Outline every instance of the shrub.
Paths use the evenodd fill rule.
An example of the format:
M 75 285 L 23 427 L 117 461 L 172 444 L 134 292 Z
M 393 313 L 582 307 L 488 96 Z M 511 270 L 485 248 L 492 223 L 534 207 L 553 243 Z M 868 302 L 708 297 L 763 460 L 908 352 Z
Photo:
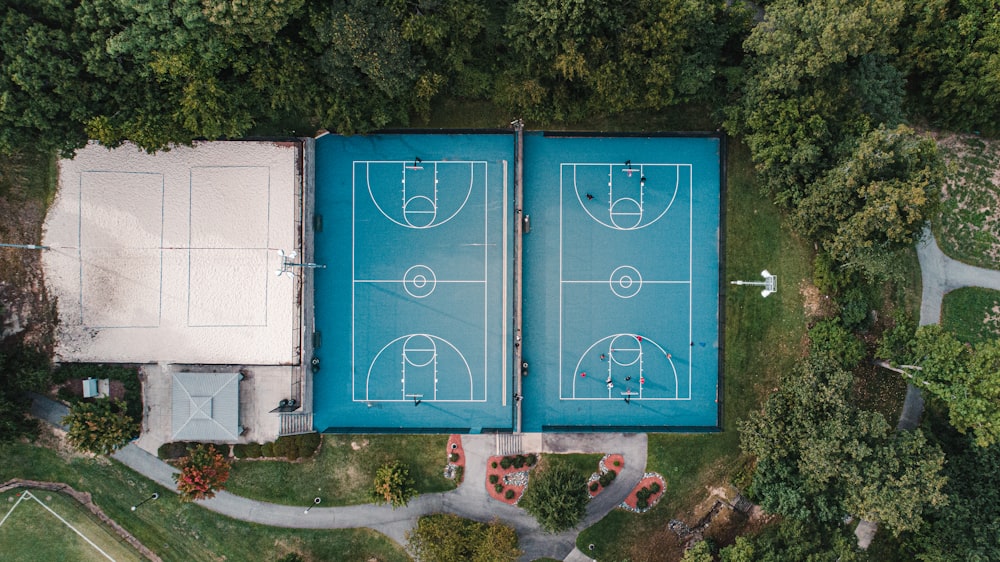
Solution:
M 498 467 L 498 463 L 496 461 L 492 461 L 494 462 L 491 462 L 491 468 L 495 469 Z
M 491 474 L 489 477 L 489 483 L 492 484 L 497 484 L 499 481 L 499 476 L 495 474 Z
M 616 471 L 609 470 L 601 475 L 599 481 L 601 486 L 605 487 L 609 486 L 611 482 L 613 482 L 617 475 Z
M 589 488 L 591 492 L 595 492 L 600 488 L 600 484 L 596 481 L 594 481 L 590 483 Z
M 266 442 L 261 447 L 261 456 L 269 458 L 275 456 L 274 446 L 274 442 Z
M 294 461 L 298 460 L 299 456 L 299 449 L 295 446 L 290 446 L 285 456 L 286 459 L 290 461 Z
M 844 369 L 852 369 L 865 357 L 865 350 L 861 340 L 842 326 L 840 319 L 835 318 L 818 322 L 809 330 L 810 352 L 813 355 L 826 357 L 836 362 Z
M 621 466 L 621 462 L 619 460 L 615 460 L 613 463 L 613 464 L 615 467 L 619 467 Z
M 537 455 L 533 453 L 532 453 L 528 455 L 527 456 L 527 465 L 530 467 L 534 466 L 537 463 L 538 459 Z
M 644 500 L 648 499 L 650 495 L 650 491 L 648 487 L 644 487 L 638 491 L 636 495 L 638 496 L 636 497 Z
M 506 469 L 510 468 L 512 464 L 512 461 L 510 457 L 503 457 L 500 462 L 500 464 L 501 468 Z
M 636 507 L 639 509 L 644 509 L 648 507 L 648 500 L 644 498 L 637 498 L 636 503 Z
M 502 493 L 504 489 L 504 485 L 499 483 L 494 486 L 495 493 Z
M 165 460 L 171 460 L 180 458 L 186 456 L 188 451 L 188 443 L 184 442 L 169 442 L 159 446 L 157 453 L 158 458 Z
M 451 453 L 449 456 L 449 461 L 455 463 L 453 462 L 458 462 L 460 456 L 456 453 Z
M 252 443 L 247 443 L 244 447 L 246 458 L 257 458 L 261 456 L 261 444 L 254 442 L 250 442 Z
M 504 497 L 509 500 L 514 498 L 515 496 L 515 492 L 513 489 L 509 489 L 504 493 Z
M 660 484 L 657 482 L 653 482 L 650 486 L 650 492 L 653 494 L 660 492 L 661 488 Z
M 847 290 L 840 301 L 841 309 L 841 318 L 846 329 L 853 331 L 863 328 L 867 323 L 869 312 L 869 304 L 864 292 L 860 287 L 854 286 Z
M 215 491 L 224 489 L 224 483 L 228 480 L 230 468 L 228 461 L 211 445 L 199 444 L 190 450 L 189 456 L 182 458 L 179 467 L 182 471 L 178 474 L 173 474 L 180 496 L 181 501 L 191 501 L 211 498 L 215 496 Z
M 121 401 L 113 401 L 107 398 L 103 398 L 90 402 L 79 402 L 73 405 L 68 415 L 61 421 L 68 426 L 67 437 L 70 443 L 81 450 L 97 454 L 109 455 L 128 444 L 139 432 L 139 425 L 126 411 L 125 403 Z
M 516 455 L 518 456 L 514 457 L 512 463 L 514 467 L 519 469 L 523 467 L 527 460 L 525 456 L 521 455 Z
M 531 493 L 525 496 L 520 503 L 529 514 L 533 515 L 542 527 L 549 532 L 559 532 L 570 528 L 577 524 L 584 516 L 590 497 L 580 475 L 571 467 L 559 464 L 547 467 L 532 479 Z
M 246 452 L 246 444 L 235 444 L 232 448 L 232 452 L 234 457 L 238 459 L 247 458 L 248 456 Z
M 278 438 L 274 443 L 273 448 L 274 456 L 279 457 L 283 457 L 287 456 L 291 449 L 294 448 L 293 443 L 294 436 L 284 436 Z
M 417 495 L 413 480 L 410 476 L 409 468 L 398 460 L 382 466 L 377 470 L 371 494 L 373 501 L 377 503 L 388 503 L 394 508 L 407 505 L 408 501 Z
M 322 437 L 320 433 L 309 433 L 305 434 L 299 435 L 300 450 L 301 456 L 308 457 L 315 455 L 322 442 Z M 308 450 L 308 453 L 305 453 L 304 450 Z

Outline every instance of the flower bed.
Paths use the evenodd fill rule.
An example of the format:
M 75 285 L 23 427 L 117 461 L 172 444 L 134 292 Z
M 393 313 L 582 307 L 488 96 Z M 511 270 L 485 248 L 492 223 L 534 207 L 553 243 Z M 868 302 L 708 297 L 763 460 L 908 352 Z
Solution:
M 606 454 L 599 462 L 598 471 L 592 474 L 588 480 L 588 492 L 591 498 L 593 498 L 600 494 L 605 488 L 611 484 L 624 467 L 624 459 L 622 455 L 618 454 Z
M 515 506 L 522 496 L 529 480 L 529 471 L 537 464 L 537 456 L 533 454 L 528 455 L 498 456 L 491 457 L 487 460 L 486 481 L 486 487 L 489 494 L 493 499 Z
M 645 473 L 642 479 L 630 493 L 628 497 L 621 503 L 619 507 L 637 513 L 643 513 L 655 506 L 658 501 L 662 498 L 666 485 L 664 478 L 656 472 L 652 473 Z
M 447 463 L 445 469 L 445 477 L 454 479 L 457 484 L 461 484 L 464 476 L 464 469 L 466 460 L 462 444 L 460 435 L 450 435 L 446 447 L 446 453 Z

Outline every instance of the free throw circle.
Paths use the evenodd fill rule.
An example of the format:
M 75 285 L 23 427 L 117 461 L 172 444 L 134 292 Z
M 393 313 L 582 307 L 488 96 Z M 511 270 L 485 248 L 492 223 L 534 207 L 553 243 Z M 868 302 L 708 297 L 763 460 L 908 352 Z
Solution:
M 641 290 L 642 284 L 642 279 L 641 275 L 637 269 L 631 266 L 620 266 L 612 272 L 609 282 L 611 290 L 617 297 L 625 299 L 634 297 Z
M 403 284 L 404 288 L 409 295 L 415 298 L 424 298 L 430 295 L 436 287 L 436 277 L 432 269 L 427 266 L 418 264 L 411 267 L 404 273 L 403 280 Z

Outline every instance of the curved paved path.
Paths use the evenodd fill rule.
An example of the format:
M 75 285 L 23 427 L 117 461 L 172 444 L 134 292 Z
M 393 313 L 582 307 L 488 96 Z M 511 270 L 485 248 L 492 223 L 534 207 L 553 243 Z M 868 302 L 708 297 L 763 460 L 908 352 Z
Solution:
M 279 527 L 320 529 L 368 527 L 380 531 L 402 545 L 406 544 L 405 532 L 414 527 L 419 516 L 444 511 L 483 522 L 497 517 L 517 530 L 526 561 L 541 557 L 590 560 L 574 547 L 579 531 L 594 524 L 623 501 L 634 486 L 641 480 L 646 465 L 647 439 L 646 434 L 594 434 L 541 435 L 541 453 L 600 452 L 621 453 L 626 463 L 614 485 L 590 502 L 584 520 L 577 528 L 558 534 L 544 533 L 531 515 L 518 508 L 490 499 L 486 490 L 486 461 L 495 451 L 495 437 L 491 435 L 471 435 L 462 437 L 466 458 L 465 483 L 452 492 L 419 495 L 405 507 L 394 510 L 388 506 L 364 505 L 312 509 L 305 514 L 305 506 L 289 506 L 256 501 L 221 491 L 214 499 L 198 502 L 205 508 L 236 519 Z M 172 476 L 177 470 L 134 444 L 130 444 L 112 456 L 117 460 L 170 490 L 176 489 Z M 39 395 L 33 395 L 32 414 L 61 428 L 61 418 L 69 412 L 67 406 Z

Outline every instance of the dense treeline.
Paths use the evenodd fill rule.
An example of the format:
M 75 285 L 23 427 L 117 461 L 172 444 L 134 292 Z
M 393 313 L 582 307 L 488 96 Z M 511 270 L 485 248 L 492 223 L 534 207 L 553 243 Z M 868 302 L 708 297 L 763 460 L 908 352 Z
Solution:
M 0 149 L 8 151 L 30 144 L 69 152 L 93 137 L 111 146 L 128 139 L 152 150 L 198 138 L 240 137 L 255 125 L 291 117 L 345 133 L 362 132 L 428 115 L 432 100 L 440 96 L 493 101 L 516 115 L 543 122 L 637 109 L 658 110 L 681 102 L 710 100 L 719 90 L 724 69 L 735 62 L 740 37 L 749 23 L 746 12 L 704 0 L 520 0 L 512 2 L 477 0 L 243 0 L 12 0 L 5 4 L 0 22 Z

